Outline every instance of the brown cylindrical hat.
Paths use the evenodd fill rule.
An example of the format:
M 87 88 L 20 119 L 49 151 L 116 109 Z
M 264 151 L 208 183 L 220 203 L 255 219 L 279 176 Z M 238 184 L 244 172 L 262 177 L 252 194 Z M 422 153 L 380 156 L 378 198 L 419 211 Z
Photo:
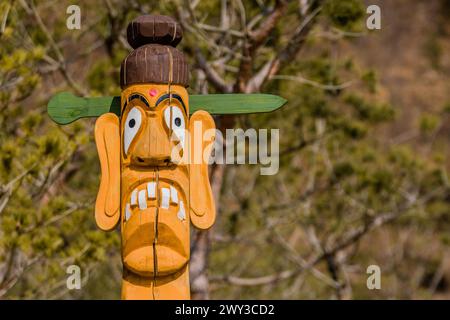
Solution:
M 189 68 L 183 53 L 174 47 L 182 40 L 182 31 L 181 27 L 173 18 L 159 15 L 145 15 L 137 18 L 128 25 L 127 32 L 127 39 L 129 43 L 135 50 L 128 55 L 122 63 L 121 67 L 120 84 L 122 88 L 135 84 L 152 83 L 177 84 L 187 87 L 189 82 Z

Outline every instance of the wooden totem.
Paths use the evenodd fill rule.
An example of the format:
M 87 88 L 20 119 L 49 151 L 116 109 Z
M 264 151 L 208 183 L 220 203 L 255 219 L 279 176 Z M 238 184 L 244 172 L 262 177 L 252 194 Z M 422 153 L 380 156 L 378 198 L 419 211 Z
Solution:
M 183 37 L 180 25 L 170 17 L 155 15 L 146 15 L 137 18 L 129 24 L 127 31 L 128 42 L 135 49 L 122 62 L 120 81 L 122 92 L 120 97 L 79 98 L 67 93 L 59 93 L 49 101 L 48 110 L 50 117 L 59 124 L 66 124 L 83 117 L 99 116 L 95 125 L 95 139 L 101 166 L 101 180 L 95 206 L 95 220 L 100 229 L 108 231 L 121 224 L 123 272 L 122 299 L 189 299 L 190 222 L 198 229 L 209 229 L 215 221 L 215 207 L 208 176 L 207 158 L 210 153 L 214 134 L 209 134 L 209 141 L 202 141 L 203 133 L 215 129 L 214 121 L 210 114 L 230 114 L 264 112 L 275 110 L 284 104 L 285 100 L 277 96 L 260 94 L 248 95 L 241 94 L 218 95 L 188 95 L 189 70 L 185 57 L 176 47 Z M 197 153 L 202 154 L 200 163 L 191 158 Z M 196 124 L 201 130 L 194 130 Z M 181 158 L 186 161 L 174 161 Z
M 96 122 L 95 137 L 101 165 L 102 175 L 95 211 L 96 224 L 103 230 L 111 230 L 120 222 L 122 238 L 123 279 L 122 299 L 190 299 L 188 263 L 190 255 L 189 227 L 191 223 L 198 228 L 205 229 L 211 227 L 215 219 L 215 207 L 208 176 L 208 164 L 176 164 L 172 160 L 174 150 L 181 159 L 184 153 L 192 154 L 190 140 L 186 135 L 191 123 L 200 121 L 204 130 L 215 128 L 214 120 L 207 112 L 197 111 L 189 118 L 188 83 L 188 67 L 183 54 L 175 48 L 182 38 L 181 28 L 172 18 L 161 16 L 141 16 L 129 24 L 127 32 L 128 41 L 135 50 L 126 57 L 121 66 L 121 118 L 109 113 L 102 115 Z M 190 192 L 191 188 L 195 188 L 195 192 Z

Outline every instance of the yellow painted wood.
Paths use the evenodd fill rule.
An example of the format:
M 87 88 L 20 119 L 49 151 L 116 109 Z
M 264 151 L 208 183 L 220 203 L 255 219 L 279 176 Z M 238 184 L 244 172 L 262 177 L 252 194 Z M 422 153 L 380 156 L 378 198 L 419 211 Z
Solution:
M 214 137 L 214 130 L 206 142 L 201 141 L 203 134 L 216 128 L 212 118 L 206 111 L 196 111 L 189 119 L 189 106 L 188 93 L 184 87 L 175 85 L 144 84 L 129 86 L 123 90 L 121 97 L 121 115 L 120 120 L 115 114 L 109 113 L 102 115 L 96 122 L 95 135 L 102 171 L 102 176 L 96 204 L 96 221 L 101 230 L 111 230 L 120 220 L 122 240 L 123 276 L 122 299 L 190 299 L 188 262 L 190 258 L 190 221 L 196 228 L 205 229 L 211 227 L 215 219 L 215 207 L 208 176 L 208 166 L 202 156 L 196 164 L 190 164 L 196 152 L 209 155 Z M 176 123 L 184 123 L 186 131 L 182 134 L 176 130 Z M 161 101 L 161 97 L 169 93 L 169 89 L 173 97 Z M 179 141 L 184 135 L 184 147 Z M 199 126 L 199 130 L 195 132 L 195 123 Z M 182 101 L 176 100 L 175 96 L 179 97 Z M 175 122 L 175 116 L 181 118 Z
M 119 120 L 117 116 L 108 112 L 97 119 L 95 127 L 95 139 L 101 166 L 101 178 L 99 190 L 96 201 L 95 208 L 95 216 L 96 222 L 100 229 L 107 231 L 112 230 L 118 223 L 120 215 L 120 147 Z
M 208 174 L 208 163 L 206 162 L 211 154 L 214 141 L 216 135 L 210 135 L 207 141 L 202 141 L 202 147 L 198 149 L 201 157 L 193 153 L 198 151 L 191 147 L 190 176 L 190 188 L 193 192 L 190 193 L 190 205 L 191 221 L 194 226 L 200 229 L 209 229 L 213 224 L 215 220 L 215 205 Z M 215 128 L 215 124 L 213 118 L 205 111 L 196 111 L 191 117 L 189 125 L 190 125 L 191 146 L 195 146 L 194 141 L 196 140 L 200 142 L 202 138 L 208 130 L 212 133 Z M 197 133 L 195 129 L 196 125 L 203 129 Z M 200 132 L 201 137 L 197 136 Z

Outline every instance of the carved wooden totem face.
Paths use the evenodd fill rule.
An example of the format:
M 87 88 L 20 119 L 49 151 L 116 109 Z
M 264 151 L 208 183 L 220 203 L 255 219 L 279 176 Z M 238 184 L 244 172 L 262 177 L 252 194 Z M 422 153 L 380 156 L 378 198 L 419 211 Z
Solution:
M 104 230 L 111 230 L 120 222 L 122 238 L 122 254 L 124 269 L 122 297 L 128 299 L 189 299 L 188 265 L 190 254 L 189 231 L 190 222 L 199 229 L 209 228 L 215 221 L 215 208 L 208 176 L 207 162 L 192 163 L 191 158 L 194 152 L 209 155 L 211 142 L 202 140 L 203 132 L 215 128 L 213 118 L 205 111 L 197 111 L 189 118 L 189 99 L 185 84 L 187 77 L 179 73 L 185 70 L 181 54 L 173 47 L 152 44 L 141 46 L 130 54 L 122 65 L 122 75 L 121 114 L 120 118 L 111 113 L 104 114 L 96 121 L 95 136 L 101 165 L 102 175 L 95 211 L 97 225 Z M 153 41 L 163 41 L 144 32 L 156 34 L 159 29 L 162 35 L 176 31 L 177 23 L 167 17 L 155 16 L 144 16 L 140 21 L 140 29 L 135 27 L 136 20 L 130 25 L 133 33 L 142 34 Z M 201 130 L 193 137 L 195 123 L 201 124 Z M 201 139 L 201 144 L 191 142 L 195 139 Z M 200 150 L 193 150 L 194 145 L 200 145 Z M 184 163 L 177 162 L 184 157 Z M 166 78 L 168 83 L 161 84 Z
M 139 85 L 127 88 L 122 94 L 122 100 L 126 102 L 121 122 L 121 138 L 122 147 L 121 178 L 122 216 L 121 220 L 122 226 L 123 258 L 125 266 L 130 270 L 142 276 L 152 276 L 156 271 L 162 276 L 176 272 L 188 263 L 189 255 L 189 178 L 188 165 L 175 165 L 172 161 L 172 152 L 185 152 L 187 114 L 188 96 L 184 87 L 171 88 L 172 94 L 171 100 L 167 86 Z

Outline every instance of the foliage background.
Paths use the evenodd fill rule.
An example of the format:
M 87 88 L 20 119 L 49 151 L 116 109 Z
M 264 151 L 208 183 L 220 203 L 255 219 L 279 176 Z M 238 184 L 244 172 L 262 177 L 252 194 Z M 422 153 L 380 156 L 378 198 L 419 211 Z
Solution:
M 125 39 L 126 24 L 139 14 L 158 13 L 176 16 L 186 31 L 180 47 L 188 57 L 192 66 L 191 92 L 267 92 L 281 95 L 290 101 L 283 109 L 271 114 L 215 119 L 219 128 L 280 128 L 280 172 L 274 176 L 259 176 L 259 166 L 212 166 L 211 179 L 218 205 L 218 218 L 215 227 L 207 233 L 193 233 L 191 275 L 193 298 L 262 299 L 446 299 L 450 298 L 450 207 L 449 158 L 450 106 L 449 73 L 450 1 L 444 0 L 417 1 L 303 0 L 294 1 L 244 0 L 149 1 L 133 0 L 60 1 L 52 0 L 0 0 L 0 299 L 119 299 L 121 267 L 119 231 L 106 234 L 96 229 L 92 212 L 99 181 L 99 166 L 93 138 L 93 118 L 60 127 L 48 120 L 45 104 L 54 92 L 68 90 L 83 96 L 119 95 L 119 63 L 131 51 Z M 66 267 L 74 263 L 82 267 L 83 289 L 70 291 L 66 287 Z M 378 4 L 382 11 L 382 30 L 368 31 L 365 27 L 367 5 Z M 66 29 L 66 8 L 73 3 L 81 6 L 81 30 Z M 382 271 L 382 290 L 368 290 L 366 268 L 375 263 Z

